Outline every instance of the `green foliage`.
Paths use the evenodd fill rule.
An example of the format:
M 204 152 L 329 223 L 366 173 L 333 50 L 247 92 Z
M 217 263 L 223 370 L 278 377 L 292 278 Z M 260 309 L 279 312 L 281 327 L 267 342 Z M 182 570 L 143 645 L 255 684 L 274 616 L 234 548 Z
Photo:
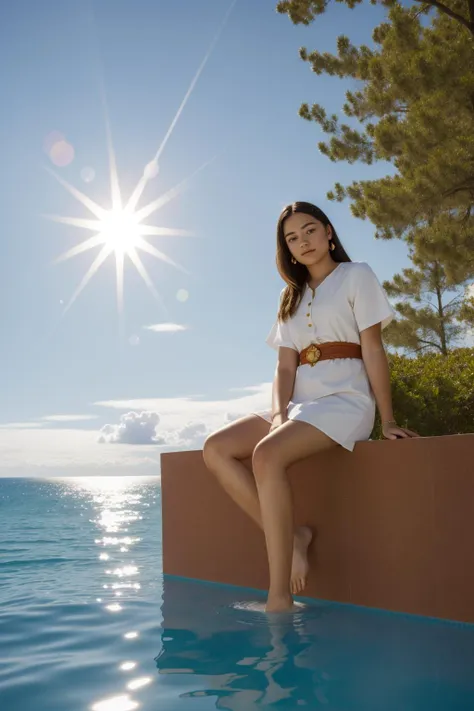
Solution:
M 468 324 L 474 328 L 474 296 L 470 296 L 471 293 L 474 294 L 474 288 L 471 286 L 468 290 L 468 295 L 464 302 L 462 307 L 460 311 L 460 316 L 464 322 Z
M 299 115 L 308 120 L 316 122 L 330 138 L 328 143 L 319 142 L 319 151 L 333 161 L 362 162 L 369 164 L 383 160 L 393 165 L 396 173 L 377 180 L 357 181 L 348 186 L 336 184 L 327 198 L 339 201 L 350 198 L 353 216 L 373 221 L 379 238 L 403 237 L 408 230 L 425 225 L 430 218 L 434 223 L 430 238 L 434 250 L 439 239 L 445 246 L 448 240 L 440 225 L 448 225 L 448 234 L 462 229 L 462 243 L 474 242 L 474 217 L 470 214 L 474 201 L 474 17 L 474 3 L 463 0 L 448 0 L 448 4 L 432 1 L 408 7 L 391 0 L 380 3 L 387 7 L 387 19 L 373 31 L 374 49 L 365 46 L 355 47 L 345 35 L 337 39 L 337 55 L 302 49 L 300 54 L 316 74 L 325 74 L 361 81 L 361 90 L 347 92 L 343 111 L 348 118 L 358 121 L 363 130 L 346 123 L 341 124 L 336 114 L 328 116 L 323 106 L 302 104 Z M 294 22 L 308 24 L 327 9 L 328 0 L 289 0 L 278 4 L 278 11 L 289 15 Z M 353 9 L 359 0 L 345 0 L 347 6 Z M 436 8 L 427 26 L 426 14 Z
M 414 430 L 423 436 L 436 436 L 453 434 L 474 433 L 474 348 L 460 348 L 449 353 L 446 357 L 433 353 L 421 355 L 416 358 L 389 354 L 394 412 L 398 425 Z M 382 439 L 380 419 L 378 415 L 371 438 Z
M 455 0 L 447 3 L 443 3 L 438 0 L 414 0 L 420 4 L 419 13 L 427 13 L 435 7 L 440 12 L 445 14 L 455 21 L 461 24 L 474 33 L 474 10 L 469 0 Z M 277 11 L 282 14 L 287 14 L 294 24 L 303 24 L 308 25 L 319 15 L 324 13 L 328 4 L 328 0 L 280 0 L 277 5 Z M 386 7 L 390 7 L 396 3 L 396 0 L 369 0 L 372 5 L 381 5 Z M 337 2 L 344 2 L 350 9 L 354 9 L 357 5 L 362 3 L 362 0 L 337 0 Z
M 410 256 L 417 266 L 421 268 L 425 262 L 439 262 L 442 266 L 446 279 L 446 285 L 457 285 L 462 284 L 474 275 L 474 226 L 471 216 L 471 207 L 463 214 L 458 211 L 444 212 L 436 214 L 432 213 L 426 221 L 420 223 L 406 232 L 405 238 L 410 248 Z
M 411 257 L 415 267 L 403 269 L 402 274 L 396 274 L 392 281 L 386 281 L 383 285 L 388 296 L 400 299 L 394 306 L 400 317 L 393 320 L 384 333 L 386 343 L 397 348 L 404 348 L 411 352 L 435 351 L 447 356 L 449 350 L 461 340 L 466 329 L 461 322 L 465 287 L 450 284 L 442 263 L 437 261 L 425 261 L 413 252 Z

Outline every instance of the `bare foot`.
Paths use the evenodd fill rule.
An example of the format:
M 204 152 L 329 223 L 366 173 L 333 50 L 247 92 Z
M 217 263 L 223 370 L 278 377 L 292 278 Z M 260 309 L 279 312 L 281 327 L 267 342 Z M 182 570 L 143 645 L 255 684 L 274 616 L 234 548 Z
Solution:
M 304 589 L 306 585 L 309 568 L 308 557 L 308 549 L 313 537 L 313 533 L 309 527 L 302 526 L 296 529 L 295 533 L 292 566 L 290 587 L 292 594 L 296 595 L 301 593 Z
M 273 597 L 269 594 L 265 608 L 265 612 L 270 613 L 292 612 L 295 609 L 291 595 L 284 596 L 280 597 Z

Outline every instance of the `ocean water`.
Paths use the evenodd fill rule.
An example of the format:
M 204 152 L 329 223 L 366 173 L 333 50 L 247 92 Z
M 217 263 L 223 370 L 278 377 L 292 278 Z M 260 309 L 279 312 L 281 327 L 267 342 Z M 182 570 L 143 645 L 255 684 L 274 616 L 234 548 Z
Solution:
M 265 598 L 258 592 L 173 578 L 163 578 L 161 564 L 160 479 L 92 478 L 58 480 L 0 479 L 0 711 L 172 711 L 222 709 L 249 711 L 265 708 L 286 711 L 304 708 L 334 711 L 472 711 L 474 707 L 474 627 L 326 603 L 309 602 L 296 614 L 269 619 L 258 609 Z

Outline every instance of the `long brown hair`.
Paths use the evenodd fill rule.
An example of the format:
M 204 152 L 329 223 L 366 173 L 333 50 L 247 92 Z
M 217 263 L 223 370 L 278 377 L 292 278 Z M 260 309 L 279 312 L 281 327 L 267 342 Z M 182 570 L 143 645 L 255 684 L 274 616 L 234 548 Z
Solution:
M 285 207 L 279 217 L 277 225 L 277 247 L 276 260 L 278 272 L 287 285 L 282 295 L 278 316 L 281 321 L 285 321 L 293 315 L 300 303 L 308 277 L 308 271 L 306 266 L 298 262 L 294 265 L 291 261 L 291 254 L 284 236 L 284 221 L 290 216 L 297 213 L 303 213 L 311 216 L 332 229 L 332 241 L 334 248 L 330 255 L 334 262 L 338 263 L 351 261 L 340 241 L 335 229 L 326 214 L 319 208 L 311 203 L 303 202 L 297 202 Z

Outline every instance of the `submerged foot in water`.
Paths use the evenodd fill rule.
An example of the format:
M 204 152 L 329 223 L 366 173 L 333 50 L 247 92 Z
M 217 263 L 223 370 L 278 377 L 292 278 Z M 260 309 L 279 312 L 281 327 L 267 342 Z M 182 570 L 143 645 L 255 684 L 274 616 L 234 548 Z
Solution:
M 273 596 L 269 594 L 265 608 L 265 612 L 269 613 L 290 612 L 296 610 L 291 595 L 283 596 Z

